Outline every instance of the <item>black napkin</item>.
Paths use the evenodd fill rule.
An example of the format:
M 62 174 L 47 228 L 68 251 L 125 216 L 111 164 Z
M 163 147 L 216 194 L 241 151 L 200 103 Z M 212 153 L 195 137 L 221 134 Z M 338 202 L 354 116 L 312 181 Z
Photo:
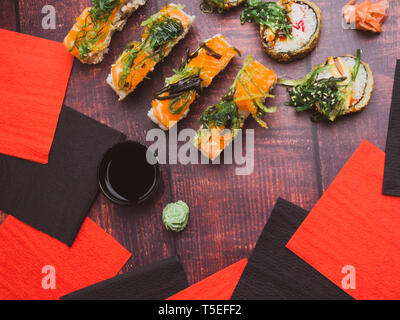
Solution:
M 352 298 L 289 250 L 285 247 L 287 243 L 296 230 L 301 224 L 308 214 L 306 211 L 283 199 L 278 199 L 267 224 L 262 233 L 234 292 L 232 298 L 234 300 L 287 300 L 336 299 L 351 300 Z
M 44 165 L 0 154 L 0 210 L 10 214 L 29 225 L 71 246 L 98 192 L 97 173 L 97 168 L 104 152 L 116 143 L 124 140 L 124 135 L 76 111 L 64 106 L 61 112 L 49 158 L 48 164 Z
M 67 295 L 61 298 L 63 300 L 163 300 L 184 289 L 188 286 L 186 275 L 179 261 L 178 257 L 171 257 L 171 258 L 146 266 L 125 274 L 106 280 Z
M 383 194 L 395 196 L 400 196 L 400 60 L 397 61 L 395 74 L 392 101 L 389 120 L 389 124 L 386 147 L 386 156 L 383 187 Z

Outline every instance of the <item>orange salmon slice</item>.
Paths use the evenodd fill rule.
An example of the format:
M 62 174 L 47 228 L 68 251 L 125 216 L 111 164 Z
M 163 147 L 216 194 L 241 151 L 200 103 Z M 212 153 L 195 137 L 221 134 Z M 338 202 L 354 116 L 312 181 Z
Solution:
M 236 82 L 235 89 L 234 99 L 239 109 L 246 112 L 253 114 L 258 110 L 254 103 L 254 100 L 261 102 L 269 92 L 271 88 L 277 81 L 277 76 L 273 70 L 267 68 L 256 60 L 253 60 L 238 76 L 238 81 Z

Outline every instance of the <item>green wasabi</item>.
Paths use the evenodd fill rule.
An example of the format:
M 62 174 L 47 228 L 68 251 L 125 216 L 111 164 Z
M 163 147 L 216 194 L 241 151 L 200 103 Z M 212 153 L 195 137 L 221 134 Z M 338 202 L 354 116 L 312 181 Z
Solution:
M 176 202 L 168 204 L 164 209 L 162 215 L 162 220 L 167 230 L 170 230 L 176 232 L 180 232 L 184 230 L 188 222 L 189 216 L 189 208 L 187 204 L 180 200 Z

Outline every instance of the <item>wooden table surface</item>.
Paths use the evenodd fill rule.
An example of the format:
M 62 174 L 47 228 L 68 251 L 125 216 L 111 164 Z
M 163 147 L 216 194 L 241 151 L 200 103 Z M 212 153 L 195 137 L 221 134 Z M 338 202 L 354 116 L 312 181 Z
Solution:
M 269 104 L 278 106 L 278 112 L 266 116 L 271 129 L 265 130 L 249 119 L 245 128 L 255 128 L 255 166 L 253 174 L 246 176 L 235 176 L 235 165 L 163 165 L 162 170 L 163 183 L 156 197 L 140 207 L 128 208 L 112 205 L 101 193 L 97 198 L 89 215 L 133 254 L 122 273 L 174 255 L 179 255 L 190 283 L 194 283 L 250 254 L 278 197 L 282 197 L 306 209 L 311 209 L 362 140 L 367 139 L 384 150 L 385 145 L 395 64 L 400 52 L 400 0 L 390 0 L 389 18 L 380 36 L 352 30 L 343 30 L 341 26 L 341 8 L 348 0 L 316 0 L 323 13 L 323 30 L 319 44 L 312 54 L 300 61 L 288 64 L 278 64 L 263 53 L 256 24 L 240 25 L 239 18 L 241 7 L 222 15 L 206 15 L 201 13 L 198 0 L 180 0 L 176 2 L 186 5 L 185 11 L 198 16 L 190 33 L 156 69 L 149 80 L 145 80 L 138 90 L 122 102 L 118 102 L 115 94 L 105 82 L 111 64 L 120 54 L 129 41 L 139 39 L 142 21 L 167 3 L 163 0 L 148 0 L 146 5 L 133 14 L 122 32 L 115 33 L 109 53 L 101 64 L 93 66 L 84 65 L 75 59 L 65 99 L 65 104 L 126 134 L 128 138 L 145 142 L 146 132 L 155 126 L 146 116 L 154 90 L 161 87 L 165 78 L 178 66 L 187 47 L 193 50 L 204 40 L 217 33 L 223 33 L 232 44 L 242 50 L 244 56 L 250 54 L 267 66 L 273 68 L 280 77 L 302 77 L 315 65 L 324 61 L 328 55 L 354 54 L 358 48 L 364 49 L 363 59 L 372 66 L 376 83 L 374 94 L 370 104 L 364 112 L 344 118 L 333 124 L 311 122 L 308 114 L 296 114 L 295 110 L 284 105 L 287 98 L 285 89 L 281 87 L 275 89 L 276 98 Z M 58 1 L 54 0 L 1 0 L 0 5 L 0 27 L 61 42 L 83 9 L 90 4 L 89 0 Z M 198 119 L 204 107 L 216 103 L 233 81 L 242 59 L 236 58 L 194 105 L 188 117 L 180 123 L 180 128 L 198 128 Z M 185 231 L 178 234 L 166 231 L 161 223 L 161 211 L 166 204 L 180 199 L 187 202 L 191 210 L 189 224 Z M 56 10 L 56 30 L 44 30 L 41 26 L 43 5 L 53 5 Z M 6 217 L 0 213 L 0 222 Z

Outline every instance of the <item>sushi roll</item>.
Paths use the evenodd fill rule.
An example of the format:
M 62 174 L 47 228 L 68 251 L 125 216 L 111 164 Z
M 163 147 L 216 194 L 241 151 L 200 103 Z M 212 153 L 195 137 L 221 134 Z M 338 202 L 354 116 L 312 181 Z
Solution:
M 187 34 L 195 18 L 187 14 L 182 10 L 184 6 L 175 4 L 169 4 L 163 8 L 158 12 L 142 23 L 145 28 L 142 34 L 141 42 L 137 41 L 131 41 L 121 55 L 111 67 L 111 71 L 107 78 L 107 83 L 112 87 L 119 97 L 119 100 L 124 99 L 127 95 L 135 90 L 138 84 L 142 82 L 147 75 L 154 70 L 156 64 L 163 60 L 171 51 L 174 46 Z
M 301 59 L 311 52 L 316 46 L 320 37 L 322 26 L 322 18 L 320 9 L 313 2 L 306 0 L 280 0 L 276 3 L 272 2 L 266 2 L 262 0 L 248 0 L 246 7 L 241 17 L 242 24 L 248 21 L 253 21 L 260 24 L 260 33 L 262 44 L 267 54 L 272 58 L 282 62 L 287 62 Z
M 232 141 L 243 127 L 247 118 L 251 115 L 263 128 L 268 128 L 267 124 L 260 118 L 267 113 L 275 112 L 277 108 L 268 108 L 263 103 L 267 97 L 273 97 L 270 93 L 277 81 L 277 76 L 272 69 L 268 69 L 249 55 L 245 60 L 242 68 L 238 73 L 233 84 L 226 94 L 218 104 L 207 108 L 200 117 L 200 128 L 193 140 L 194 145 L 207 157 L 211 160 L 215 160 Z
M 224 11 L 229 10 L 240 5 L 241 4 L 247 0 L 203 0 L 201 7 L 202 11 L 206 13 L 211 13 L 215 11 L 221 13 Z
M 208 87 L 216 76 L 223 71 L 238 51 L 228 43 L 223 35 L 218 34 L 202 43 L 198 49 L 193 53 L 188 55 L 174 75 L 166 79 L 166 86 L 162 89 L 154 93 L 155 97 L 151 104 L 151 108 L 148 114 L 149 118 L 164 130 L 168 130 L 174 126 L 177 122 L 186 117 L 189 111 L 189 107 L 199 96 L 202 89 Z
M 78 58 L 83 63 L 92 64 L 96 64 L 101 62 L 106 54 L 113 35 L 116 30 L 121 31 L 125 25 L 130 15 L 140 7 L 145 4 L 147 0 L 92 0 L 93 7 L 87 7 L 76 20 L 76 22 L 64 40 L 64 45 L 71 54 Z
M 287 105 L 295 107 L 298 112 L 309 110 L 313 112 L 312 120 L 326 119 L 332 122 L 341 116 L 362 111 L 368 104 L 372 96 L 374 85 L 374 80 L 372 71 L 368 64 L 361 60 L 361 50 L 357 50 L 357 56 L 350 55 L 346 55 L 338 57 L 329 57 L 325 64 L 317 65 L 305 78 L 298 80 L 280 80 L 280 83 L 289 87 L 289 92 L 290 100 Z

